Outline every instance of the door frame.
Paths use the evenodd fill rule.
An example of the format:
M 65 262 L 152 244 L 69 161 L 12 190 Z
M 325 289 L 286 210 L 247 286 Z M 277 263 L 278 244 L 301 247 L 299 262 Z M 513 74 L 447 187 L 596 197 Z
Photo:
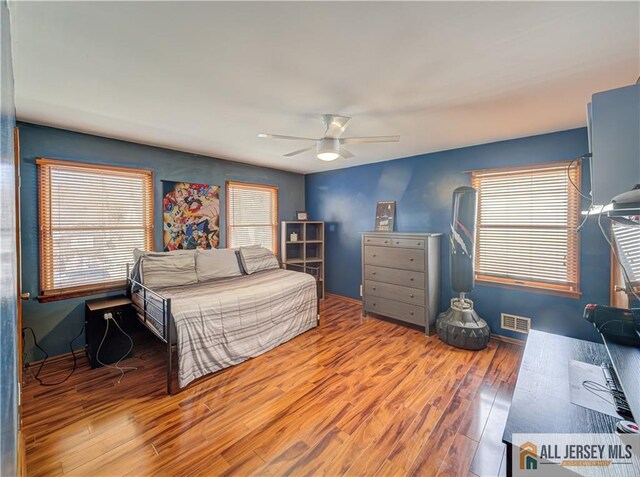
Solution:
M 20 195 L 21 184 L 20 163 L 20 144 L 19 129 L 16 125 L 13 132 L 14 146 L 15 195 L 15 218 L 16 240 L 16 279 L 17 305 L 16 309 L 17 355 L 16 359 L 18 375 L 18 415 L 17 468 L 18 476 L 26 476 L 26 453 L 24 437 L 22 430 L 21 414 L 23 371 L 23 366 L 22 307 L 23 296 L 22 291 L 21 236 Z

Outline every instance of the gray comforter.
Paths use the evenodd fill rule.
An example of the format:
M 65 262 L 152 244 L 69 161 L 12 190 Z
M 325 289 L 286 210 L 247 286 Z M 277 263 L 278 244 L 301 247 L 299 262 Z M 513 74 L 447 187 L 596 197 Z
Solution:
M 259 272 L 254 274 L 179 287 L 164 288 L 157 291 L 166 297 L 172 299 L 172 314 L 177 335 L 179 370 L 179 386 L 183 387 L 199 377 L 239 363 L 268 351 L 317 325 L 316 281 L 309 274 L 278 269 Z

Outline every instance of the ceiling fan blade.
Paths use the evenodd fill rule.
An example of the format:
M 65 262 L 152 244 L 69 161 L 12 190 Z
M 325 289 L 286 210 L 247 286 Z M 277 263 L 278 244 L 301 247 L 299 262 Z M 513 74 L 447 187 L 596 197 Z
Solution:
M 272 134 L 260 133 L 257 137 L 263 138 L 267 138 L 284 139 L 289 140 L 310 141 L 317 141 L 318 139 L 302 137 L 291 136 L 283 135 Z
M 348 124 L 352 117 L 333 115 L 328 114 L 322 116 L 322 122 L 326 125 L 326 129 L 324 137 L 334 139 L 339 138 L 344 132 Z
M 297 150 L 283 155 L 285 157 L 291 157 L 302 153 L 310 150 L 315 149 L 315 146 L 310 146 L 312 147 L 309 147 Z
M 359 144 L 372 143 L 393 142 L 397 142 L 400 140 L 400 136 L 376 136 L 374 137 L 358 137 L 344 138 L 340 139 L 340 144 Z
M 352 153 L 344 148 L 341 147 L 339 150 L 340 156 L 345 159 L 349 159 L 355 157 Z

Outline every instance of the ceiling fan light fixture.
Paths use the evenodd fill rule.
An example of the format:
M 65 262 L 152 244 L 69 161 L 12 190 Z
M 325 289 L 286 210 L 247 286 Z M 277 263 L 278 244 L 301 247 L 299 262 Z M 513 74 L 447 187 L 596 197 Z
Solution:
M 329 162 L 337 159 L 340 157 L 338 153 L 332 152 L 323 152 L 317 154 L 317 158 L 321 160 Z
M 304 137 L 275 134 L 259 133 L 257 137 L 264 138 L 290 140 L 311 142 L 315 144 L 288 153 L 283 155 L 283 157 L 292 157 L 312 150 L 315 146 L 317 159 L 328 162 L 336 160 L 340 158 L 345 159 L 349 159 L 355 157 L 353 153 L 343 147 L 343 145 L 391 142 L 399 142 L 400 136 L 385 136 L 351 137 L 343 138 L 342 135 L 351 119 L 351 117 L 328 114 L 322 116 L 322 120 L 326 127 L 324 136 L 320 139 Z
M 324 138 L 317 142 L 317 158 L 324 161 L 332 161 L 337 159 L 340 157 L 339 148 L 339 143 L 338 139 Z

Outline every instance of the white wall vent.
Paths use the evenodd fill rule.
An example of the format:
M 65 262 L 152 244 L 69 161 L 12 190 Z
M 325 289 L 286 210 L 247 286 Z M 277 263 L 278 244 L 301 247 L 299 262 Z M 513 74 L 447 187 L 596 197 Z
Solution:
M 531 319 L 529 318 L 519 316 L 510 314 L 502 313 L 501 316 L 501 328 L 507 330 L 513 331 L 521 333 L 528 334 L 531 327 Z

